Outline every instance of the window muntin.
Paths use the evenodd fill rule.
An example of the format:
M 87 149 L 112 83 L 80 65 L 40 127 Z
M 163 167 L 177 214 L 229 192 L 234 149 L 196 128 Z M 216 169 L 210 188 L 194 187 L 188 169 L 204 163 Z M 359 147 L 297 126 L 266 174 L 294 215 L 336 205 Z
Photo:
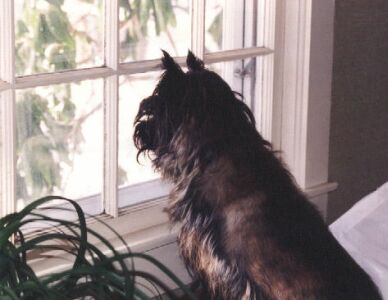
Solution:
M 127 206 L 139 202 L 162 197 L 167 195 L 169 187 L 162 183 L 152 171 L 150 166 L 145 169 L 143 178 L 120 182 L 120 175 L 116 176 L 120 169 L 125 152 L 120 149 L 120 114 L 125 114 L 120 107 L 122 103 L 130 101 L 134 103 L 142 99 L 133 100 L 120 94 L 125 87 L 120 82 L 120 77 L 134 78 L 142 76 L 159 69 L 160 63 L 159 58 L 161 53 L 149 56 L 150 60 L 135 60 L 128 62 L 121 60 L 119 55 L 121 47 L 119 35 L 120 31 L 119 16 L 119 1 L 105 1 L 101 8 L 104 15 L 104 32 L 110 33 L 104 35 L 104 60 L 108 66 L 96 66 L 89 69 L 79 69 L 78 66 L 65 72 L 52 69 L 49 74 L 33 74 L 22 77 L 17 77 L 11 64 L 0 65 L 0 75 L 4 82 L 0 87 L 4 91 L 1 108 L 5 109 L 2 113 L 7 116 L 1 120 L 4 129 L 1 138 L 5 142 L 1 150 L 3 161 L 7 154 L 17 152 L 12 142 L 14 138 L 12 134 L 15 127 L 14 119 L 15 109 L 12 103 L 16 103 L 14 93 L 26 88 L 36 88 L 40 86 L 49 86 L 76 81 L 83 81 L 90 78 L 99 78 L 103 83 L 103 119 L 104 153 L 101 166 L 103 180 L 102 201 L 99 201 L 101 193 L 81 196 L 78 200 L 83 208 L 94 213 L 98 213 L 102 211 L 113 216 L 118 216 L 118 208 Z M 228 82 L 233 81 L 232 86 L 240 92 L 244 93 L 247 101 L 254 103 L 254 99 L 249 100 L 244 88 L 250 77 L 239 73 L 251 58 L 258 57 L 268 57 L 273 55 L 271 49 L 262 47 L 246 48 L 241 45 L 226 51 L 205 52 L 205 25 L 201 20 L 205 21 L 205 0 L 190 0 L 190 15 L 187 19 L 185 26 L 190 28 L 191 43 L 187 47 L 202 58 L 209 65 L 222 62 L 222 74 Z M 6 202 L 7 211 L 12 211 L 12 201 L 15 201 L 13 176 L 5 178 L 4 174 L 16 175 L 16 159 L 14 164 L 6 162 L 6 168 L 2 173 L 2 183 L 4 188 L 1 192 Z M 6 62 L 12 62 L 13 38 L 9 38 L 13 25 L 3 18 L 0 22 L 0 31 L 7 33 L 0 37 L 0 47 L 7 53 L 1 58 Z M 4 0 L 0 5 L 0 14 L 12 11 L 12 0 Z M 233 24 L 235 27 L 246 26 L 245 32 L 255 32 L 254 28 L 259 24 L 250 22 Z M 250 7 L 254 1 L 247 0 L 236 3 Z M 259 0 L 260 6 L 272 1 L 266 0 Z M 129 144 L 129 132 L 126 132 L 125 143 Z M 185 61 L 178 56 L 177 61 L 183 66 Z M 147 95 L 152 91 L 153 87 L 149 90 L 143 92 Z M 82 97 L 74 96 L 82 104 Z M 271 83 L 271 75 L 265 78 Z M 114 42 L 116 32 L 118 39 Z M 126 122 L 132 123 L 129 117 Z M 175 3 L 182 2 L 170 0 Z M 138 110 L 134 107 L 132 112 Z M 14 85 L 9 84 L 15 81 Z

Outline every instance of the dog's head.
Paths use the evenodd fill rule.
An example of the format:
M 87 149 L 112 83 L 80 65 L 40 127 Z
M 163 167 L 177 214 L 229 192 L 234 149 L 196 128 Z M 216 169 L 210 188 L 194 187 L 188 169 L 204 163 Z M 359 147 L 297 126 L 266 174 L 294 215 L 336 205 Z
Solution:
M 158 163 L 164 155 L 169 154 L 177 156 L 191 156 L 195 150 L 197 155 L 201 149 L 210 152 L 212 147 L 220 147 L 234 136 L 240 136 L 246 128 L 254 128 L 254 117 L 246 105 L 240 100 L 237 95 L 219 75 L 205 68 L 203 62 L 189 52 L 186 60 L 188 71 L 184 72 L 168 53 L 163 51 L 162 65 L 165 70 L 152 95 L 142 100 L 135 121 L 134 141 L 138 151 L 138 157 L 142 152 L 152 154 L 154 166 L 158 168 Z

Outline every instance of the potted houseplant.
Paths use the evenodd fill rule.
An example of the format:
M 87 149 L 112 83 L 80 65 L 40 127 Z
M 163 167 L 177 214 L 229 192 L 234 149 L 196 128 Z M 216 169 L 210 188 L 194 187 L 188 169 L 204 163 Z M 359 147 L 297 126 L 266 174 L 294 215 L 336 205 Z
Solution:
M 131 252 L 127 246 L 125 251 L 117 251 L 108 240 L 98 233 L 87 227 L 86 218 L 81 208 L 75 201 L 61 197 L 49 196 L 37 200 L 27 206 L 19 212 L 8 215 L 0 219 L 0 300 L 27 299 L 132 299 L 148 300 L 157 295 L 165 294 L 169 299 L 178 299 L 175 293 L 167 288 L 164 283 L 152 274 L 136 269 L 133 263 L 133 259 L 143 259 L 153 264 L 172 280 L 187 295 L 188 299 L 197 299 L 171 271 L 158 261 L 149 255 Z M 29 265 L 29 259 L 33 253 L 38 253 L 42 258 L 53 253 L 64 253 L 71 258 L 71 264 L 63 270 L 41 276 L 37 275 L 35 270 Z M 43 213 L 44 209 L 50 209 L 48 205 L 50 201 L 59 199 L 72 204 L 79 220 L 73 221 L 51 217 Z M 30 225 L 43 222 L 51 222 L 50 230 L 26 238 L 22 230 Z M 154 293 L 149 291 L 149 286 L 155 287 Z M 126 244 L 121 237 L 115 233 L 122 243 Z M 91 237 L 95 239 L 93 243 L 89 242 Z M 148 288 L 144 283 L 148 281 Z

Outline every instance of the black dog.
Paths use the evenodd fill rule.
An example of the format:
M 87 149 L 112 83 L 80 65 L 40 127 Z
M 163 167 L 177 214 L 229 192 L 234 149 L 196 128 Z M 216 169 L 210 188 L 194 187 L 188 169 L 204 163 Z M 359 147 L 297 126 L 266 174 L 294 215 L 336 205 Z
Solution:
M 171 220 L 182 224 L 179 240 L 181 253 L 188 268 L 195 277 L 200 279 L 209 295 L 207 299 L 315 299 L 362 300 L 381 299 L 378 290 L 368 276 L 343 249 L 333 237 L 317 211 L 296 186 L 290 174 L 274 154 L 269 143 L 263 139 L 256 130 L 254 117 L 249 109 L 218 75 L 204 68 L 203 62 L 189 52 L 187 59 L 188 73 L 184 72 L 165 51 L 162 64 L 166 70 L 151 96 L 143 100 L 136 118 L 134 139 L 139 154 L 150 153 L 155 169 L 161 172 L 162 177 L 174 183 L 175 187 L 171 194 L 168 210 Z

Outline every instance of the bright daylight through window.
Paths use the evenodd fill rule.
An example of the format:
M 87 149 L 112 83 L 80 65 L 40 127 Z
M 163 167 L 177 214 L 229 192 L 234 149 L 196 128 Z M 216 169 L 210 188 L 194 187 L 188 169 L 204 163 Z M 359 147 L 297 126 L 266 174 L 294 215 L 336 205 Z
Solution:
M 159 66 L 160 48 L 168 51 L 184 68 L 184 58 L 189 48 L 204 61 L 208 67 L 221 75 L 237 91 L 241 93 L 256 115 L 260 128 L 261 116 L 257 114 L 265 91 L 267 98 L 272 95 L 268 88 L 273 85 L 273 64 L 275 0 L 248 0 L 240 1 L 218 0 L 87 0 L 0 0 L 0 113 L 1 215 L 19 210 L 35 199 L 48 195 L 61 195 L 79 201 L 86 213 L 95 215 L 106 213 L 117 217 L 119 209 L 129 205 L 166 196 L 169 188 L 152 169 L 149 159 L 140 156 L 140 165 L 136 160 L 136 151 L 132 139 L 134 118 L 140 101 L 151 93 L 162 71 Z

